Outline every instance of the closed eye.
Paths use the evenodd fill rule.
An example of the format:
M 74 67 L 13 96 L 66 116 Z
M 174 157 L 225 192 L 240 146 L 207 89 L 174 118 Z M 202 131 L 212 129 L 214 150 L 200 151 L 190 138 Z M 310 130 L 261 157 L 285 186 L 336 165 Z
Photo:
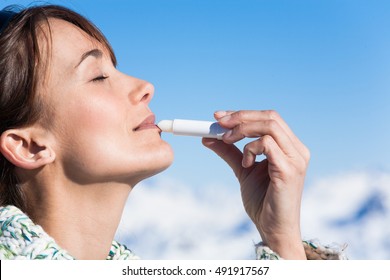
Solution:
M 93 82 L 101 82 L 107 79 L 109 77 L 107 76 L 101 75 L 103 76 L 99 76 L 91 80 Z

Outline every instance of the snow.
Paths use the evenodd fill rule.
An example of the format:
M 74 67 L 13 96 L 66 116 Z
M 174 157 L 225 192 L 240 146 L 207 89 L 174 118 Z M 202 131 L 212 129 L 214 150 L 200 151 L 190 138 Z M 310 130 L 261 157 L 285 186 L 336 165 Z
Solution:
M 254 259 L 254 243 L 261 241 L 258 233 L 247 216 L 243 208 L 238 188 L 225 186 L 211 185 L 200 186 L 196 189 L 172 178 L 158 177 L 158 179 L 147 181 L 135 187 L 127 203 L 117 235 L 117 239 L 124 243 L 143 259 Z M 318 179 L 310 185 L 305 187 L 302 207 L 301 222 L 303 239 L 317 239 L 324 244 L 337 244 L 341 246 L 347 245 L 346 254 L 351 259 L 390 259 L 390 174 L 382 172 L 350 172 Z

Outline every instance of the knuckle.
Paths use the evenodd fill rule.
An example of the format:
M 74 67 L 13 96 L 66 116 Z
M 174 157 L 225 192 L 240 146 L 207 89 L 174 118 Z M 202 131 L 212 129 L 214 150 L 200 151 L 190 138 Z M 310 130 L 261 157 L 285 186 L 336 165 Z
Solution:
M 274 140 L 273 139 L 270 135 L 265 135 L 261 137 L 260 141 L 261 141 L 263 146 L 268 147 L 273 144 Z
M 265 122 L 266 127 L 270 130 L 268 131 L 275 132 L 279 127 L 279 126 L 278 122 L 274 119 L 270 119 L 266 121 Z
M 306 170 L 308 166 L 307 161 L 303 158 L 301 157 L 297 159 L 295 163 L 295 169 L 297 174 L 304 175 L 306 172 Z
M 248 143 L 245 145 L 243 150 L 247 152 L 257 153 L 255 152 L 260 148 L 258 147 L 263 145 L 257 141 L 253 141 L 249 143 Z
M 270 136 L 268 135 L 264 135 L 266 136 L 262 136 L 258 141 L 259 144 L 262 148 L 262 153 L 267 154 L 272 150 L 272 147 L 274 143 L 274 139 Z
M 267 110 L 266 112 L 268 119 L 273 120 L 279 120 L 280 118 L 280 116 L 278 112 L 274 110 Z
M 295 177 L 297 174 L 296 170 L 295 169 L 290 167 L 291 166 L 284 166 L 283 171 L 284 176 L 286 179 L 290 179 Z
M 234 118 L 238 120 L 240 120 L 244 119 L 245 115 L 245 111 L 239 110 L 241 111 L 238 111 L 234 113 L 233 114 Z
M 301 144 L 300 147 L 299 151 L 301 156 L 305 162 L 306 164 L 307 165 L 308 165 L 311 157 L 311 153 L 308 147 L 307 147 L 303 144 Z
M 249 143 L 245 145 L 243 149 L 243 154 L 246 155 L 250 154 L 252 151 L 251 143 Z
M 238 134 L 240 136 L 245 136 L 245 129 L 246 131 L 245 126 L 246 128 L 245 124 L 241 124 L 243 123 L 240 124 L 235 127 L 235 131 L 237 135 Z
M 284 175 L 285 178 L 289 180 L 296 180 L 297 178 L 301 178 L 305 176 L 307 167 L 303 159 L 298 159 L 293 162 L 290 161 L 282 166 L 280 166 L 281 170 Z
M 308 161 L 309 163 L 311 157 L 311 153 L 309 149 L 306 147 L 304 149 L 304 157 L 307 164 L 308 164 Z

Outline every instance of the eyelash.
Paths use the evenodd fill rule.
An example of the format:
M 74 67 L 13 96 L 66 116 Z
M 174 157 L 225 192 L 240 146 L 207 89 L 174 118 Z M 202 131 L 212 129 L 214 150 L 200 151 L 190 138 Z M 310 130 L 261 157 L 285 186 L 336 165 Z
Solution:
M 108 78 L 108 76 L 99 76 L 93 79 L 92 78 L 92 82 L 102 82 Z

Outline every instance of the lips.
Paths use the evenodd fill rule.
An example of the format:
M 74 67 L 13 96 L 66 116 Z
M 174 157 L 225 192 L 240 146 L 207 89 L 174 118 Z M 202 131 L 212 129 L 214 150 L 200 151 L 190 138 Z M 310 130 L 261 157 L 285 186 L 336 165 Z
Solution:
M 151 115 L 150 115 L 141 122 L 137 127 L 132 130 L 137 131 L 148 129 L 159 129 L 155 123 L 155 115 L 153 114 Z

